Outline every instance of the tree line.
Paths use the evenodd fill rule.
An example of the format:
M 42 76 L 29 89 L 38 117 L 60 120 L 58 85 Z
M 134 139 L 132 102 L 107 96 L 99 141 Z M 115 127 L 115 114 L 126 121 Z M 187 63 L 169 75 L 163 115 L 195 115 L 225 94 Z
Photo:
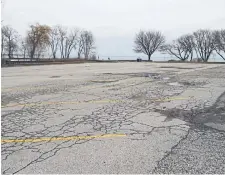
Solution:
M 70 28 L 59 25 L 54 26 L 42 25 L 38 23 L 34 25 L 30 25 L 26 33 L 25 37 L 21 37 L 15 29 L 8 25 L 0 27 L 2 36 L 1 41 L 1 55 L 3 59 L 5 55 L 9 58 L 13 58 L 15 54 L 19 54 L 23 58 L 38 59 L 45 54 L 49 54 L 49 58 L 57 59 L 56 58 L 66 59 L 70 58 L 72 52 L 76 52 L 78 58 L 83 58 L 87 59 L 91 58 L 96 59 L 95 52 L 95 42 L 94 37 L 91 31 L 84 30 L 80 30 L 77 28 Z M 143 53 L 147 55 L 150 61 L 152 54 L 158 51 L 161 53 L 173 56 L 183 61 L 192 61 L 194 57 L 202 61 L 207 62 L 212 54 L 215 53 L 225 60 L 225 29 L 215 30 L 201 29 L 190 34 L 186 34 L 179 37 L 171 42 L 166 42 L 165 36 L 159 31 L 141 31 L 136 34 L 134 42 L 135 46 L 134 51 L 138 53 Z
M 217 30 L 210 30 L 206 29 L 206 30 L 201 29 L 196 31 L 191 34 L 187 34 L 183 35 L 169 43 L 167 43 L 165 37 L 161 32 L 157 31 L 141 31 L 136 34 L 134 42 L 135 45 L 133 50 L 137 53 L 143 53 L 147 55 L 150 62 L 152 54 L 156 51 L 173 56 L 183 61 L 188 61 L 186 60 L 192 61 L 194 57 L 204 62 L 207 62 L 212 54 L 215 53 L 225 60 L 225 29 Z
M 26 33 L 25 37 L 21 37 L 15 29 L 10 26 L 6 25 L 1 27 L 1 32 L 2 36 L 1 40 L 1 53 L 2 59 L 6 54 L 8 58 L 13 58 L 14 54 L 18 54 L 22 55 L 22 58 L 39 59 L 43 55 L 47 53 L 50 54 L 49 57 L 55 59 L 57 58 L 66 59 L 70 58 L 72 51 L 76 51 L 78 59 L 82 57 L 88 59 L 95 56 L 95 42 L 94 37 L 91 31 L 84 30 L 80 30 L 77 28 L 69 28 L 62 26 L 58 25 L 54 26 L 42 25 L 38 23 L 34 25 L 30 25 L 28 30 Z

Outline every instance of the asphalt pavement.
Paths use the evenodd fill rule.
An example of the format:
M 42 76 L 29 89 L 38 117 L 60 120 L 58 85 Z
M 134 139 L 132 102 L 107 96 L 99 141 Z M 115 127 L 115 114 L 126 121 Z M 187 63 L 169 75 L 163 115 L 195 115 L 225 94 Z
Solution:
M 130 173 L 136 174 L 157 173 L 171 173 L 216 174 L 225 173 L 225 64 L 220 64 L 154 63 L 100 63 L 65 65 L 55 65 L 2 68 L 1 121 L 1 146 L 2 174 L 69 174 L 76 173 L 103 174 Z

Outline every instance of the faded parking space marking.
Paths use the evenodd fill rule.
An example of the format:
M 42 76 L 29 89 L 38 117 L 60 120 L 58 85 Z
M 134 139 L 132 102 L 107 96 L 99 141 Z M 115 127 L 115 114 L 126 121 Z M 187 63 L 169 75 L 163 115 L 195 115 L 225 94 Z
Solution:
M 92 100 L 88 101 L 85 101 L 81 102 L 77 101 L 66 101 L 62 102 L 58 101 L 47 102 L 35 103 L 19 104 L 13 104 L 9 105 L 1 106 L 1 108 L 16 107 L 24 107 L 37 106 L 50 105 L 65 104 L 63 105 L 70 104 L 75 104 L 75 105 L 79 104 L 94 103 L 92 104 L 99 103 L 115 103 L 124 102 L 121 100 Z M 152 99 L 153 101 L 158 102 L 168 102 L 178 100 L 186 100 L 191 98 L 189 97 L 170 97 L 172 98 L 156 99 Z
M 1 108 L 14 107 L 18 107 L 31 106 L 35 106 L 50 105 L 65 104 L 79 104 L 94 103 L 113 103 L 122 102 L 119 100 L 91 100 L 89 101 L 85 101 L 81 102 L 77 101 L 66 101 L 62 102 L 58 101 L 47 102 L 35 103 L 19 104 L 15 104 L 3 106 L 1 106 Z
M 105 134 L 101 135 L 85 136 L 78 136 L 62 137 L 58 137 L 44 138 L 22 139 L 6 139 L 1 140 L 1 143 L 19 143 L 34 142 L 55 141 L 62 141 L 63 139 L 63 141 L 67 140 L 65 141 L 72 140 L 85 140 L 97 138 L 105 138 L 120 137 L 124 137 L 127 135 L 123 134 Z

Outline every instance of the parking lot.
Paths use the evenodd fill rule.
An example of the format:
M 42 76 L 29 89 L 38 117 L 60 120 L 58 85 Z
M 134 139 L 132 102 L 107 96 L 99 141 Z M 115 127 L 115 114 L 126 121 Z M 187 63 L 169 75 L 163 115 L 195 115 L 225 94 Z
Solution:
M 16 67 L 2 68 L 2 88 L 1 119 L 2 133 L 1 137 L 2 173 L 7 174 L 17 173 L 22 174 L 38 174 L 103 173 L 218 173 L 225 173 L 225 64 L 205 64 L 167 63 L 127 62 L 125 63 L 99 63 Z

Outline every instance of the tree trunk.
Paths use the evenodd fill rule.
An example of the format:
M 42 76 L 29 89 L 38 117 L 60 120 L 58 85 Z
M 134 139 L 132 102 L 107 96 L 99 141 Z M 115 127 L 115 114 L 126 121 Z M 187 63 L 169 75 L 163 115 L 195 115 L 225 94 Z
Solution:
M 9 46 L 8 51 L 8 57 L 11 58 L 11 46 Z
M 31 51 L 30 57 L 31 61 L 33 60 L 35 53 L 35 49 L 34 47 Z
M 9 50 L 8 54 L 8 58 L 11 58 L 11 55 Z
M 2 36 L 1 45 L 1 58 L 3 58 L 4 45 L 3 44 L 4 40 L 2 35 L 1 38 Z
M 148 57 L 148 61 L 152 60 L 151 59 L 151 55 L 149 53 Z
M 192 62 L 193 57 L 193 53 L 191 53 L 190 63 L 191 62 Z

